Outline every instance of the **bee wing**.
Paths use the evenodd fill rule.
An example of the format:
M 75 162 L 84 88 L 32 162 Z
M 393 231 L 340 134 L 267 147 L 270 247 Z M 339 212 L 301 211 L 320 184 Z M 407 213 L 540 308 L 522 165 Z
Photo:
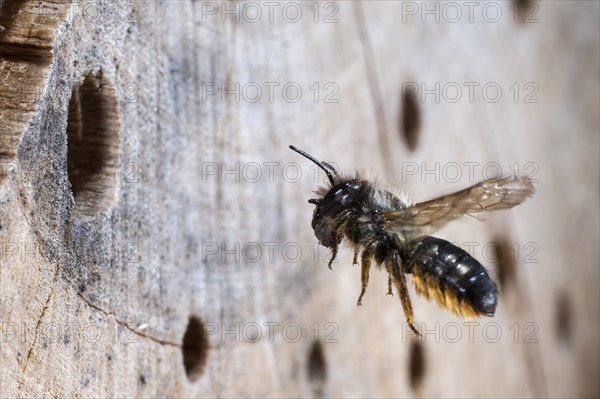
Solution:
M 478 217 L 484 212 L 511 208 L 523 202 L 527 197 L 531 197 L 535 190 L 530 178 L 501 177 L 486 180 L 460 191 L 396 211 L 384 212 L 383 216 L 390 228 L 410 237 L 416 237 L 431 233 L 451 221 L 466 215 Z

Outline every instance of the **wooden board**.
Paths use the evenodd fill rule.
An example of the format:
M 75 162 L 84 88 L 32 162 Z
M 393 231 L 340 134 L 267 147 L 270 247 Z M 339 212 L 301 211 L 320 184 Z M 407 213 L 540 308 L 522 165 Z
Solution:
M 0 396 L 71 397 L 309 397 L 313 396 L 360 397 L 599 397 L 599 189 L 600 5 L 596 2 L 355 2 L 47 1 L 0 1 L 0 301 L 1 343 Z M 449 225 L 439 234 L 467 249 L 503 284 L 499 307 L 494 319 L 461 320 L 410 292 L 423 341 L 409 333 L 397 295 L 388 297 L 386 273 L 373 270 L 362 308 L 355 307 L 361 282 L 349 248 L 344 247 L 331 272 L 325 267 L 330 253 L 319 246 L 310 226 L 313 206 L 307 203 L 316 184 L 325 176 L 286 147 L 291 143 L 346 170 L 370 170 L 385 185 L 395 185 L 418 201 L 457 190 L 496 172 L 534 174 L 537 195 L 516 209 L 495 214 L 483 222 L 471 219 Z

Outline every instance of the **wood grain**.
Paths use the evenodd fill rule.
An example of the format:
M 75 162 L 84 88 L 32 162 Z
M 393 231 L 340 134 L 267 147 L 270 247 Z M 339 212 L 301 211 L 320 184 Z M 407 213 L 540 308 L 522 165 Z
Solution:
M 459 2 L 460 18 L 444 3 L 427 2 L 441 17 L 426 13 L 421 2 L 234 2 L 170 1 L 79 2 L 14 0 L 0 2 L 0 241 L 1 397 L 324 397 L 599 397 L 599 349 L 599 133 L 600 5 L 596 2 L 533 2 L 515 9 L 513 2 L 485 2 L 474 7 L 471 23 L 467 6 Z M 468 250 L 504 282 L 496 317 L 465 322 L 410 292 L 424 342 L 416 343 L 406 326 L 398 297 L 387 297 L 387 275 L 374 270 L 361 309 L 355 306 L 360 289 L 360 270 L 352 266 L 352 250 L 343 248 L 332 272 L 327 269 L 328 252 L 318 245 L 310 227 L 312 207 L 307 201 L 318 180 L 324 179 L 309 162 L 286 148 L 291 143 L 343 169 L 372 171 L 384 185 L 395 185 L 419 202 L 465 188 L 500 166 L 505 173 L 528 172 L 537 178 L 535 197 L 511 211 L 501 211 L 482 222 L 470 219 L 444 227 L 442 236 Z M 407 141 L 403 112 L 418 113 Z M 502 12 L 495 22 L 495 6 Z

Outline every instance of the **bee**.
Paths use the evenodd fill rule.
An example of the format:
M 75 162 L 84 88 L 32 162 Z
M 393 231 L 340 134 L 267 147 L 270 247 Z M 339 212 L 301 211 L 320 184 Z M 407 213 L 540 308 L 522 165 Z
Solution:
M 327 174 L 329 184 L 314 191 L 318 198 L 307 201 L 315 206 L 311 225 L 320 244 L 332 250 L 332 256 L 328 264 L 329 270 L 337 255 L 339 246 L 344 238 L 354 249 L 353 265 L 357 265 L 360 255 L 361 275 L 361 289 L 357 302 L 359 307 L 368 285 L 370 268 L 373 262 L 380 268 L 384 267 L 388 274 L 388 295 L 392 295 L 392 285 L 396 286 L 408 324 L 415 335 L 420 336 L 415 324 L 411 301 L 407 287 L 406 275 L 410 273 L 417 293 L 430 300 L 434 300 L 442 307 L 462 317 L 493 316 L 497 307 L 498 287 L 481 264 L 464 250 L 445 240 L 430 235 L 447 223 L 466 215 L 477 216 L 485 212 L 512 208 L 534 194 L 535 190 L 530 178 L 502 177 L 489 179 L 457 192 L 428 201 L 412 205 L 402 200 L 396 195 L 379 187 L 361 174 L 341 174 L 329 163 L 319 161 L 313 156 L 294 146 L 289 146 L 292 150 L 309 159 Z

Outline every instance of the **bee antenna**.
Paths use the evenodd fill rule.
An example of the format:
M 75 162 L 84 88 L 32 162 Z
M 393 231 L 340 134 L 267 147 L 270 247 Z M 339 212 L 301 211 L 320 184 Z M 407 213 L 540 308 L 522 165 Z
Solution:
M 312 156 L 304 151 L 290 144 L 289 148 L 310 160 L 313 162 L 323 170 L 326 174 L 331 184 L 334 185 L 335 181 L 332 173 L 331 172 L 332 170 L 335 174 L 336 173 L 335 169 L 329 164 L 325 162 L 322 163 Z M 328 169 L 323 165 L 327 165 L 331 170 L 331 171 Z
M 338 173 L 337 172 L 333 166 L 327 162 L 326 161 L 322 161 L 322 164 L 333 172 L 334 175 Z

